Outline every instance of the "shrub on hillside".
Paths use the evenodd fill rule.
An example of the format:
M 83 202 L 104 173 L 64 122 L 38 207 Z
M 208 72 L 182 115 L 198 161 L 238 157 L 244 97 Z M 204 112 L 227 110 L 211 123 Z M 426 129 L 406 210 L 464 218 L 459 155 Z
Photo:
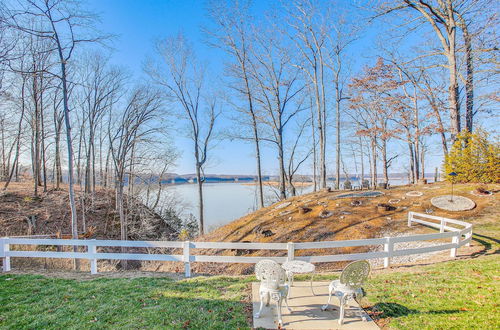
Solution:
M 473 133 L 463 132 L 459 134 L 448 155 L 445 156 L 444 169 L 446 174 L 454 172 L 458 175 L 454 177 L 447 176 L 447 180 L 452 180 L 457 183 L 465 183 L 469 182 L 478 183 L 500 183 L 500 145 L 499 141 L 490 141 L 488 133 L 482 130 L 477 130 Z

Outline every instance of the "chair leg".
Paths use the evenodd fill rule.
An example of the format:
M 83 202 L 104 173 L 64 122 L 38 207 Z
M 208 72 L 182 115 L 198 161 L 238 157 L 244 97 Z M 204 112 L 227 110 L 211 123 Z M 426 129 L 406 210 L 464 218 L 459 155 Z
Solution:
M 292 273 L 288 271 L 286 273 L 288 285 L 287 298 L 289 298 L 291 294 L 291 288 L 293 284 L 293 273 Z
M 288 294 L 286 294 L 285 297 L 285 303 L 287 308 L 290 313 L 292 312 L 292 311 L 288 304 Z
M 339 300 L 340 302 L 340 306 L 339 319 L 338 323 L 341 325 L 342 325 L 344 320 L 344 316 L 346 300 L 346 296 L 344 295 L 342 295 Z
M 261 314 L 264 304 L 264 300 L 265 300 L 267 296 L 267 300 L 269 300 L 269 293 L 265 292 L 261 292 L 260 295 L 260 306 L 259 311 L 255 314 L 255 318 L 259 318 Z
M 286 276 L 287 274 L 288 282 L 289 286 L 292 287 L 293 285 L 294 277 L 293 279 L 294 274 L 292 272 L 288 271 L 287 270 Z
M 327 302 L 328 303 L 322 306 L 322 310 L 324 311 L 328 308 L 331 301 L 332 293 L 333 293 L 333 289 L 330 285 L 329 290 L 329 297 Z
M 280 296 L 276 302 L 277 308 L 278 318 L 278 322 L 281 327 L 283 324 L 281 311 L 283 298 L 280 294 Z

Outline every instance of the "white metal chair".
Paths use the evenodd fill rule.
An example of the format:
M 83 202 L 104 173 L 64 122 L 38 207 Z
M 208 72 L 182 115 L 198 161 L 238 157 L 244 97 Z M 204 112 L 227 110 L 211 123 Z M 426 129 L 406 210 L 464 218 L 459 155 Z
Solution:
M 333 294 L 339 298 L 340 306 L 339 324 L 343 324 L 345 308 L 349 299 L 357 299 L 363 297 L 363 291 L 362 286 L 370 272 L 370 266 L 368 262 L 364 260 L 349 263 L 343 270 L 339 280 L 332 281 L 329 286 L 329 296 L 327 304 L 322 307 L 322 310 L 326 310 L 330 303 L 332 295 Z M 359 309 L 359 314 L 363 321 L 366 321 L 365 314 Z
M 291 310 L 288 305 L 288 295 L 289 287 L 286 283 L 286 274 L 284 269 L 276 262 L 272 260 L 262 260 L 256 264 L 255 271 L 257 279 L 261 281 L 259 290 L 260 302 L 260 306 L 259 310 L 255 315 L 256 319 L 260 317 L 265 301 L 267 307 L 270 299 L 275 300 L 278 314 L 278 321 L 281 326 L 282 322 L 281 309 L 283 300 L 284 298 L 287 309 L 291 312 Z

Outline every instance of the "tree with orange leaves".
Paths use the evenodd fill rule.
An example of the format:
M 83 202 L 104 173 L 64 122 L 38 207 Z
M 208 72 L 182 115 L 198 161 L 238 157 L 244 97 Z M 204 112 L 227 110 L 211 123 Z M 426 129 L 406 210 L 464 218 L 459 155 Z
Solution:
M 390 138 L 399 133 L 399 129 L 392 127 L 390 119 L 394 117 L 396 112 L 401 111 L 402 107 L 405 107 L 404 97 L 400 87 L 405 83 L 397 79 L 394 68 L 390 65 L 384 63 L 383 59 L 379 58 L 374 66 L 365 68 L 361 75 L 352 79 L 350 86 L 352 95 L 350 102 L 350 115 L 358 125 L 357 135 L 366 136 L 370 139 L 371 159 L 371 184 L 374 189 L 377 185 L 377 148 L 380 150 L 383 167 L 383 175 L 384 185 L 387 186 L 388 182 L 388 169 L 391 163 L 397 156 L 388 157 L 387 152 L 387 144 Z

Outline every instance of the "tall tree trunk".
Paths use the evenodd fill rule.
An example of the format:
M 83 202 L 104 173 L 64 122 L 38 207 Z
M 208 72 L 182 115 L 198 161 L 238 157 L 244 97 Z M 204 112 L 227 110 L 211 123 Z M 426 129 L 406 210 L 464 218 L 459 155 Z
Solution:
M 103 181 L 103 186 L 106 188 L 108 185 L 108 181 L 110 176 L 109 171 L 109 165 L 111 153 L 111 147 L 109 147 L 107 153 L 106 157 L 104 174 Z
M 339 190 L 340 186 L 340 159 L 341 155 L 340 150 L 341 143 L 340 138 L 340 102 L 341 102 L 339 86 L 338 81 L 335 83 L 336 97 L 336 178 L 335 189 Z
M 56 186 L 56 190 L 60 190 L 60 184 L 61 184 L 63 180 L 62 175 L 62 170 L 60 146 L 60 133 L 59 129 L 58 129 L 55 135 L 55 169 L 56 171 L 55 176 Z
M 459 25 L 462 31 L 465 47 L 466 76 L 465 88 L 466 94 L 466 110 L 465 117 L 466 123 L 465 127 L 468 132 L 473 132 L 474 101 L 474 70 L 473 57 L 472 38 L 469 32 L 467 24 L 461 15 L 457 15 Z
M 425 178 L 425 148 L 423 148 L 422 147 L 420 156 L 421 170 L 421 178 Z M 418 157 L 418 155 L 415 156 Z
M 363 145 L 361 136 L 359 136 L 359 145 L 360 155 L 361 173 L 361 182 L 360 187 L 363 188 L 363 182 L 365 178 L 364 162 L 363 149 Z
M 384 183 L 387 188 L 389 180 L 388 175 L 388 168 L 389 166 L 387 158 L 387 141 L 386 139 L 382 139 L 382 153 L 383 169 Z
M 321 189 L 326 188 L 326 161 L 325 156 L 326 158 L 325 139 L 325 124 L 323 121 L 323 115 L 322 111 L 321 106 L 317 76 L 317 64 L 314 67 L 314 76 L 315 96 L 317 112 L 318 127 L 319 137 L 318 136 L 319 142 L 319 151 L 320 155 L 319 164 L 319 172 L 320 177 L 319 184 Z
M 135 181 L 134 172 L 134 166 L 135 152 L 135 148 L 136 144 L 133 142 L 131 147 L 131 152 L 129 168 L 128 183 L 128 196 L 133 196 L 134 194 L 134 179 Z M 135 141 L 136 137 L 135 134 L 133 140 L 134 141 Z
M 73 150 L 71 132 L 71 127 L 69 115 L 68 93 L 67 89 L 66 66 L 66 61 L 62 54 L 62 49 L 60 44 L 57 45 L 59 50 L 61 65 L 61 73 L 63 97 L 64 118 L 66 129 L 67 150 L 68 160 L 68 174 L 69 194 L 71 214 L 71 221 L 72 235 L 73 239 L 78 239 L 78 222 L 76 206 L 75 201 L 74 184 L 73 169 Z M 75 268 L 78 269 L 79 267 L 79 260 L 75 258 Z M 74 251 L 77 252 L 77 247 L 74 245 Z
M 371 163 L 371 174 L 372 188 L 375 189 L 377 188 L 377 163 L 376 144 L 376 138 L 371 136 L 370 140 L 371 154 L 372 158 Z
M 91 147 L 93 143 L 93 135 L 94 135 L 92 126 L 93 126 L 91 122 L 89 124 L 89 132 L 88 145 L 86 155 L 85 176 L 85 193 L 87 194 L 91 193 L 92 182 L 91 173 L 91 154 L 92 150 Z
M 312 138 L 313 166 L 313 192 L 317 192 L 317 159 L 316 138 L 316 131 L 314 123 L 314 113 L 313 108 L 311 105 L 311 128 L 312 132 L 311 133 Z M 311 104 L 312 105 L 312 101 Z
M 7 177 L 7 172 L 8 172 L 6 164 L 6 160 L 5 149 L 6 149 L 5 144 L 5 122 L 3 117 L 0 122 L 1 128 L 0 126 L 1 131 L 1 135 L 2 153 L 2 166 L 1 177 L 0 179 L 3 180 Z
M 417 93 L 416 86 L 414 86 L 413 100 L 414 106 L 414 118 L 415 134 L 414 147 L 415 145 L 414 152 L 418 156 L 414 157 L 413 156 L 415 165 L 414 166 L 414 171 L 413 171 L 415 183 L 418 181 L 419 177 L 419 160 L 418 162 L 419 157 L 418 157 L 420 150 L 420 126 L 419 113 Z M 410 135 L 408 139 L 411 139 Z
M 41 126 L 40 124 L 41 130 L 41 159 L 42 165 L 43 185 L 43 191 L 47 193 L 47 172 L 46 159 L 45 136 L 44 112 L 43 93 L 43 72 L 40 76 L 40 84 L 42 87 L 40 95 L 40 118 Z
M 240 62 L 244 77 L 249 110 L 251 116 L 255 147 L 256 159 L 257 175 L 258 189 L 259 201 L 259 205 L 262 209 L 264 206 L 264 198 L 262 177 L 261 160 L 260 145 L 260 141 L 258 129 L 258 123 L 253 105 L 252 93 L 251 90 L 245 62 Z
M 82 174 L 81 168 L 82 154 L 82 150 L 84 146 L 84 142 L 83 144 L 84 138 L 85 124 L 83 121 L 80 127 L 78 146 L 77 158 L 77 162 L 76 166 L 77 170 L 77 183 L 81 188 L 82 184 Z
M 448 59 L 449 71 L 449 99 L 451 127 L 450 128 L 452 145 L 456 139 L 457 134 L 461 131 L 459 97 L 457 76 L 456 51 L 456 27 L 454 23 L 453 14 L 450 7 L 449 12 L 449 16 L 451 21 L 451 25 L 448 32 L 449 47 L 449 51 L 447 55 Z
M 198 190 L 198 201 L 199 205 L 198 209 L 199 213 L 199 234 L 202 235 L 205 233 L 204 215 L 204 211 L 203 190 L 203 183 L 204 177 L 202 180 L 201 173 L 201 166 L 200 166 L 198 161 L 197 160 L 196 170 L 196 174 Z
M 39 91 L 37 81 L 37 77 L 36 73 L 33 73 L 32 84 L 33 99 L 34 111 L 34 131 L 33 154 L 33 171 L 35 191 L 35 196 L 38 196 L 38 186 L 41 186 L 40 159 L 40 116 Z M 33 72 L 36 72 L 35 66 L 33 64 Z
M 18 161 L 20 152 L 22 125 L 25 109 L 25 90 L 26 78 L 23 76 L 21 88 L 21 112 L 19 120 L 17 129 L 16 144 L 16 148 L 15 155 L 12 167 L 9 175 L 4 185 L 3 190 L 7 189 L 13 177 L 14 173 L 18 173 L 18 166 L 19 162 Z
M 408 138 L 408 150 L 410 158 L 409 164 L 410 166 L 410 181 L 409 183 L 415 184 L 417 179 L 415 172 L 415 156 L 412 142 L 411 141 L 409 136 Z
M 279 183 L 280 199 L 286 199 L 286 177 L 284 161 L 284 153 L 283 138 L 281 134 L 281 132 L 278 137 L 278 152 L 279 170 L 279 174 L 280 178 Z
M 127 223 L 126 215 L 124 209 L 124 203 L 123 178 L 124 174 L 120 175 L 117 175 L 115 184 L 116 186 L 116 204 L 120 220 L 120 240 L 128 240 Z M 127 260 L 122 260 L 121 263 L 123 269 L 128 269 L 128 264 Z M 126 246 L 121 248 L 122 254 L 127 252 Z
M 258 186 L 259 200 L 259 205 L 262 209 L 264 206 L 264 202 L 263 183 L 262 176 L 261 161 L 260 146 L 258 133 L 257 128 L 258 127 L 254 126 L 254 137 L 256 157 L 257 173 Z

